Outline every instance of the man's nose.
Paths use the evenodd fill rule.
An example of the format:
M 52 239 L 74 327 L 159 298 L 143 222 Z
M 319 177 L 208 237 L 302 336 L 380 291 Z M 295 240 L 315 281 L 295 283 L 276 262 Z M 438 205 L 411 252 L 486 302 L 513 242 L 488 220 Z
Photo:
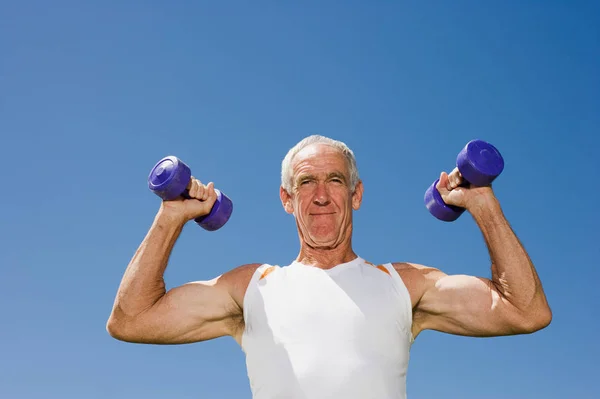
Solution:
M 314 204 L 323 206 L 329 204 L 330 202 L 330 198 L 329 193 L 325 184 L 321 183 L 319 183 L 316 188 L 313 200 Z

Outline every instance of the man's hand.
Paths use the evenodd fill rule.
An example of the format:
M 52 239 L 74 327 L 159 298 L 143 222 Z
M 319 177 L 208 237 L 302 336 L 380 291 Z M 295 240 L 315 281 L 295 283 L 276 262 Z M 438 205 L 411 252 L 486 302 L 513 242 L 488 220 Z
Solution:
M 181 197 L 177 199 L 162 202 L 160 212 L 171 219 L 184 223 L 202 216 L 209 214 L 217 198 L 217 195 L 214 188 L 214 183 L 210 182 L 206 185 L 192 176 L 187 187 L 190 199 Z
M 257 264 L 238 268 L 212 280 L 189 283 L 167 291 L 164 279 L 164 273 L 173 248 L 186 222 L 193 219 L 209 214 L 217 198 L 213 183 L 206 185 L 192 177 L 187 185 L 188 195 L 174 200 L 164 200 L 150 229 L 128 265 L 119 287 L 111 314 L 107 323 L 107 330 L 115 338 L 131 342 L 166 344 L 195 342 L 238 333 L 242 315 L 241 310 L 244 288 Z
M 447 205 L 451 205 L 467 209 L 469 211 L 484 206 L 496 200 L 491 186 L 479 187 L 468 184 L 463 178 L 457 167 L 449 174 L 442 172 L 438 183 L 436 187 L 442 198 Z

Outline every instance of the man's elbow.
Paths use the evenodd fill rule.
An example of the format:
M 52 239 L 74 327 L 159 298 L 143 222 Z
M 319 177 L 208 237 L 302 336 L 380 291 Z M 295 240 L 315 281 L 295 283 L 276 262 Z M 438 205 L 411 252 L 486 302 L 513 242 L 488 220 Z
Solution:
M 117 317 L 112 313 L 106 324 L 106 330 L 110 336 L 120 341 L 129 342 L 137 342 L 132 333 L 132 330 L 129 323 Z
M 550 324 L 552 320 L 552 312 L 550 308 L 546 307 L 538 314 L 536 327 L 537 327 L 536 331 L 545 328 L 550 325 Z
M 552 320 L 552 312 L 550 308 L 546 306 L 547 307 L 530 312 L 522 318 L 519 329 L 522 334 L 529 334 L 534 333 L 543 329 L 549 326 Z
M 108 320 L 106 324 L 106 330 L 110 336 L 118 340 L 124 340 L 124 329 L 123 329 L 121 324 L 116 318 L 111 315 Z

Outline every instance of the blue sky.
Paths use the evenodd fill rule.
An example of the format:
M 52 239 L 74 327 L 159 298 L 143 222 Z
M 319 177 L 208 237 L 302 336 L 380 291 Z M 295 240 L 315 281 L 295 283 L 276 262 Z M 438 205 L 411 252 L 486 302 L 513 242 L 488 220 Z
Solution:
M 550 327 L 533 335 L 479 339 L 424 332 L 412 348 L 408 384 L 409 398 L 592 398 L 596 393 L 599 318 L 598 261 L 600 256 L 598 200 L 600 80 L 600 7 L 585 1 L 472 2 L 301 2 L 168 2 L 0 1 L 0 131 L 3 162 L 0 225 L 0 355 L 0 397 L 10 399 L 250 398 L 243 354 L 231 338 L 183 346 L 154 346 L 120 343 L 106 334 L 105 325 L 121 276 L 151 222 L 160 202 L 147 188 L 147 175 L 157 159 L 173 154 L 188 162 L 197 178 L 213 182 L 234 200 L 235 211 L 228 225 L 211 234 L 190 223 L 175 247 L 166 275 L 167 287 L 215 276 L 248 261 L 287 265 L 298 253 L 298 241 L 292 217 L 284 212 L 278 198 L 280 163 L 287 150 L 306 135 L 318 133 L 342 140 L 354 149 L 365 186 L 364 205 L 355 215 L 354 249 L 371 262 L 410 261 L 439 267 L 446 272 L 489 276 L 489 259 L 480 233 L 468 214 L 453 223 L 437 222 L 423 206 L 423 193 L 442 170 L 452 170 L 458 151 L 473 137 L 489 141 L 501 150 L 507 166 L 494 185 L 506 215 L 535 262 L 555 316 Z

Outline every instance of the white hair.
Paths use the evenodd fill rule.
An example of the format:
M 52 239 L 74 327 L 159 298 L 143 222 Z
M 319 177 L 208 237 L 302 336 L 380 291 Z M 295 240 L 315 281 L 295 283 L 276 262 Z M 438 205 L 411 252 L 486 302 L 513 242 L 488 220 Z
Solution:
M 281 177 L 281 185 L 290 194 L 293 186 L 293 179 L 292 162 L 297 153 L 307 146 L 314 144 L 323 144 L 328 145 L 340 151 L 344 156 L 346 160 L 350 176 L 350 188 L 353 192 L 359 180 L 359 176 L 355 156 L 352 150 L 343 142 L 320 135 L 311 135 L 302 140 L 289 150 L 282 162 Z

